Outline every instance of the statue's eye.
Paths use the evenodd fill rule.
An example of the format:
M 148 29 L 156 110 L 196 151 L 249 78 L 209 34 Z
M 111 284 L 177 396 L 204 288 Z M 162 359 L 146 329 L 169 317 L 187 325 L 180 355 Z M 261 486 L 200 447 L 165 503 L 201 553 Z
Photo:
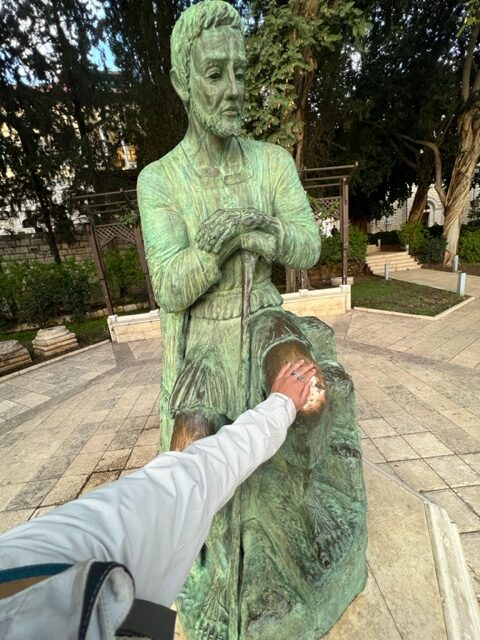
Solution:
M 245 75 L 243 70 L 238 70 L 237 72 L 236 70 L 235 76 L 238 81 L 244 81 L 244 77 Z
M 221 76 L 220 72 L 216 70 L 214 71 L 212 71 L 207 74 L 207 78 L 210 80 L 219 80 Z

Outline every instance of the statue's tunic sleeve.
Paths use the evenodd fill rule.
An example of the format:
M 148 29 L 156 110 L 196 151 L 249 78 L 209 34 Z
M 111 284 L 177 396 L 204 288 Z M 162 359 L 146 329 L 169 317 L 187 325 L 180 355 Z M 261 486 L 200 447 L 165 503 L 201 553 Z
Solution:
M 181 213 L 177 210 L 172 179 L 168 174 L 168 168 L 162 167 L 162 161 L 157 161 L 146 167 L 139 176 L 137 190 L 140 213 L 147 260 L 157 303 L 165 312 L 179 312 L 188 309 L 205 292 L 220 279 L 221 274 L 215 255 L 197 249 L 189 237 L 187 227 Z M 177 184 L 176 189 L 182 189 L 181 184 Z
M 279 222 L 280 231 L 277 238 L 277 249 L 276 260 L 289 267 L 299 269 L 306 269 L 311 267 L 318 261 L 320 254 L 320 235 L 316 224 L 304 189 L 300 181 L 294 161 L 289 153 L 278 147 L 272 147 L 276 151 L 271 154 L 275 165 L 272 169 L 272 173 L 276 176 L 273 206 L 275 216 Z

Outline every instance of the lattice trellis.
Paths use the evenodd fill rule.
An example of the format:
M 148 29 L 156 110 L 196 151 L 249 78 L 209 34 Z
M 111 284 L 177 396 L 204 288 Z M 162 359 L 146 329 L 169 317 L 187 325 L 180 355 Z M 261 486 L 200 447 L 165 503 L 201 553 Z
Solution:
M 114 312 L 110 292 L 108 286 L 102 253 L 102 249 L 112 241 L 118 239 L 136 246 L 141 266 L 145 279 L 151 308 L 155 309 L 156 305 L 146 262 L 142 237 L 139 225 L 138 207 L 135 188 L 133 190 L 93 194 L 78 195 L 72 197 L 72 204 L 83 214 L 87 216 L 89 222 L 87 227 L 90 245 L 108 311 L 111 316 Z M 137 221 L 132 228 L 123 222 L 114 221 L 116 217 L 127 216 L 131 217 L 132 212 Z M 108 221 L 102 224 L 98 222 L 102 219 Z
M 328 216 L 340 221 L 341 215 L 341 196 L 334 196 L 336 197 L 316 198 L 315 201 L 316 203 L 320 203 L 320 206 L 323 210 L 314 209 L 314 216 L 317 224 L 321 224 L 322 221 L 325 214 L 325 210 L 328 211 Z
M 96 225 L 96 231 L 100 248 L 104 248 L 108 243 L 115 239 L 121 239 L 130 244 L 135 244 L 135 233 L 133 228 L 128 227 L 122 223 L 110 223 L 112 224 Z

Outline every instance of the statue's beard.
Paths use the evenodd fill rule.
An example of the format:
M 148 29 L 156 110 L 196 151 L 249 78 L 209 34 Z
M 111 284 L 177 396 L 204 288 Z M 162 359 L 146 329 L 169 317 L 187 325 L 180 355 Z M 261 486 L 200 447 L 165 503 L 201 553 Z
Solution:
M 234 136 L 239 136 L 241 131 L 242 119 L 241 114 L 234 118 L 219 114 L 207 114 L 195 100 L 191 100 L 190 105 L 191 111 L 195 118 L 205 131 L 220 138 L 226 138 Z

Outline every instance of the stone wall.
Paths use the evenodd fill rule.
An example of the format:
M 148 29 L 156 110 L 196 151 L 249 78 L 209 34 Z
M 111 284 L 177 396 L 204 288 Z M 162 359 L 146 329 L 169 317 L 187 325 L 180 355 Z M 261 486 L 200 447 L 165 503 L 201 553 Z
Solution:
M 0 257 L 16 261 L 36 260 L 37 261 L 47 262 L 54 261 L 48 243 L 46 233 L 20 233 L 13 235 L 0 235 Z M 87 234 L 83 226 L 79 226 L 76 230 L 75 239 L 73 243 L 58 242 L 59 253 L 62 259 L 74 257 L 77 260 L 93 259 L 89 245 Z

